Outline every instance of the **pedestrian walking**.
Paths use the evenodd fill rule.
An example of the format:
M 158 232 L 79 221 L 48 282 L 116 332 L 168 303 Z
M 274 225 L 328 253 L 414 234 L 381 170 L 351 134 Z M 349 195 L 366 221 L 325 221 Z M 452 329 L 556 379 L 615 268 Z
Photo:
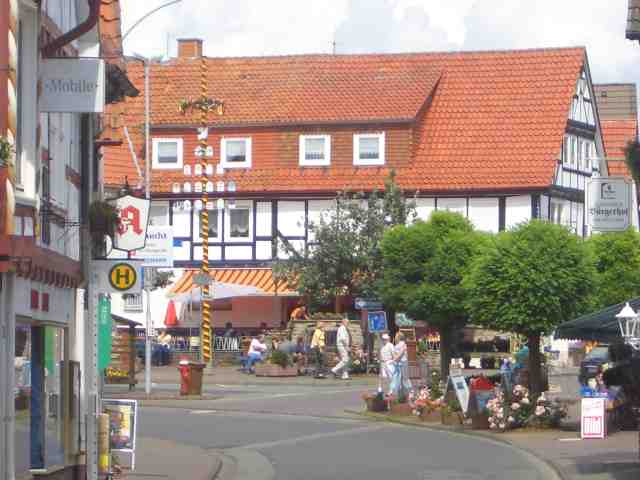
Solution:
M 246 364 L 243 369 L 248 373 L 252 373 L 254 364 L 263 360 L 263 355 L 267 350 L 267 346 L 264 342 L 266 337 L 262 334 L 258 336 L 253 338 L 250 345 L 247 355 Z
M 394 394 L 398 397 L 402 394 L 407 395 L 412 387 L 408 373 L 408 360 L 407 347 L 405 341 L 404 333 L 398 332 L 395 338 L 395 343 L 393 357 L 395 365 L 395 369 L 391 388 Z
M 348 318 L 343 318 L 337 332 L 336 344 L 340 360 L 339 362 L 331 371 L 334 377 L 336 379 L 341 371 L 342 373 L 341 379 L 349 379 L 349 371 L 350 349 L 351 341 L 348 328 L 349 322 Z
M 310 345 L 310 349 L 313 354 L 316 366 L 315 377 L 318 378 L 324 378 L 324 361 L 325 339 L 324 325 L 319 322 L 316 326 Z
M 390 337 L 386 332 L 381 336 L 383 345 L 380 351 L 380 363 L 379 384 L 378 391 L 382 392 L 386 389 L 389 395 L 393 394 L 391 387 L 393 377 L 395 372 L 394 351 L 394 345 L 390 342 Z

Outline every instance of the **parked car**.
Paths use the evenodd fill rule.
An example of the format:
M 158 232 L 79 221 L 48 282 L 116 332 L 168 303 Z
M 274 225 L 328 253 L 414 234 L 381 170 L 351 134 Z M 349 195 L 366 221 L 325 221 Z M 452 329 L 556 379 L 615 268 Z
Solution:
M 603 365 L 610 362 L 609 351 L 608 345 L 602 345 L 594 348 L 586 355 L 580 366 L 579 379 L 580 384 L 586 385 L 589 378 L 594 378 Z

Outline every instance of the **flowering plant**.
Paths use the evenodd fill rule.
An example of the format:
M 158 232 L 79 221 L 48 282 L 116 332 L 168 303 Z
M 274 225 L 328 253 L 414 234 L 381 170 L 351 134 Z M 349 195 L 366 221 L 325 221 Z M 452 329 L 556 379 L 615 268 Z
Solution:
M 409 403 L 411 406 L 414 415 L 419 416 L 430 413 L 441 408 L 442 406 L 442 398 L 434 398 L 433 391 L 430 387 L 423 385 L 416 390 L 412 390 L 409 395 Z
M 557 400 L 553 402 L 549 400 L 542 394 L 537 400 L 535 409 L 532 416 L 531 416 L 528 424 L 540 428 L 553 428 L 559 426 L 561 420 L 567 416 L 567 408 Z

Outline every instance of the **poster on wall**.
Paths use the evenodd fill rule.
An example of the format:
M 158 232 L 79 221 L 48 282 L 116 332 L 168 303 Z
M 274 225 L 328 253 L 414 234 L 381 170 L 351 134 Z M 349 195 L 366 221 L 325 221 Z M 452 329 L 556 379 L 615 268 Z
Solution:
M 120 452 L 124 452 L 134 454 L 136 445 L 137 411 L 137 400 L 115 399 L 105 399 L 102 401 L 103 407 L 103 412 L 109 415 L 109 439 L 111 451 Z

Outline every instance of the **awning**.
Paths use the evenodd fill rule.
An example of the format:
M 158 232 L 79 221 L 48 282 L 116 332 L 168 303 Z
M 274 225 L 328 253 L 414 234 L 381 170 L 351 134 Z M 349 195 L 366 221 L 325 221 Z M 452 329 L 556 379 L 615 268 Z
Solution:
M 256 295 L 265 294 L 262 290 L 257 287 L 215 282 L 211 291 L 210 294 L 213 294 L 213 299 L 217 300 L 231 298 L 241 296 Z M 172 296 L 171 304 L 174 300 L 182 303 L 200 303 L 202 298 L 201 287 L 194 287 L 190 291 Z
M 230 284 L 248 287 L 254 287 L 266 294 L 288 295 L 297 294 L 287 284 L 284 280 L 276 282 L 271 268 L 239 268 L 235 269 L 229 268 L 224 269 L 217 269 L 210 271 L 210 275 L 217 282 L 224 284 Z M 200 270 L 186 270 L 178 281 L 174 283 L 167 296 L 173 297 L 177 294 L 186 293 L 197 287 L 193 282 L 193 275 L 198 273 Z
M 618 304 L 607 307 L 594 313 L 588 314 L 562 324 L 557 328 L 554 334 L 554 338 L 568 339 L 591 340 L 603 342 L 612 342 L 617 340 L 621 340 L 621 336 L 617 320 L 615 316 L 624 308 L 626 301 Z M 640 307 L 640 297 L 627 301 L 636 312 Z

